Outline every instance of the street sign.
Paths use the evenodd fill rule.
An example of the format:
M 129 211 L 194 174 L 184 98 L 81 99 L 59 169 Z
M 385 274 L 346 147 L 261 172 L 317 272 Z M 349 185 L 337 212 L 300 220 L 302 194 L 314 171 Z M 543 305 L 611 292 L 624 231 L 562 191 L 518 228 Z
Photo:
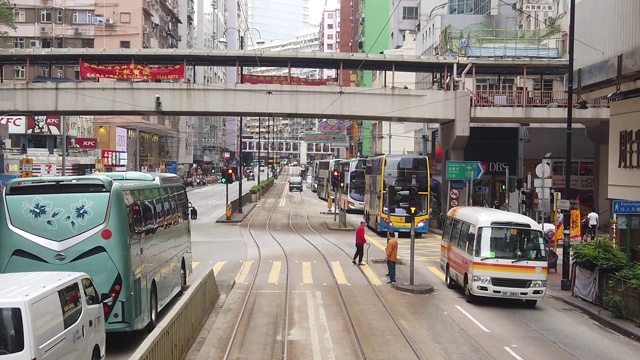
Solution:
M 484 173 L 484 168 L 480 161 L 446 161 L 446 180 L 467 180 L 471 179 L 477 180 L 481 178 Z
M 485 186 L 479 186 L 475 188 L 475 192 L 478 194 L 488 194 L 489 192 L 489 188 Z
M 640 201 L 632 201 L 614 200 L 612 205 L 614 214 L 618 214 L 631 215 L 640 214 Z
M 550 166 L 546 163 L 541 163 L 536 166 L 535 171 L 536 175 L 540 178 L 544 179 L 551 175 L 551 171 Z
M 452 199 L 457 199 L 459 195 L 459 191 L 456 189 L 452 189 L 449 194 Z
M 561 199 L 557 200 L 557 208 L 560 210 L 570 210 L 571 205 L 569 200 L 564 200 Z

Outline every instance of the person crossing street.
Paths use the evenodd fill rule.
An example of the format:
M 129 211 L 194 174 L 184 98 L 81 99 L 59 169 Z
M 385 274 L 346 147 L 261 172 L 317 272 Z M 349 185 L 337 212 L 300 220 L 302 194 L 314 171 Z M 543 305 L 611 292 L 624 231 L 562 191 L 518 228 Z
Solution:
M 389 279 L 388 283 L 396 283 L 396 267 L 398 247 L 398 243 L 395 237 L 392 237 L 389 233 L 387 236 L 387 245 L 385 250 L 386 252 L 386 258 L 388 269 L 388 275 Z
M 362 261 L 364 250 L 363 252 L 364 244 L 367 242 L 365 238 L 365 229 L 366 221 L 362 220 L 359 227 L 356 230 L 356 251 L 353 257 L 353 264 L 364 265 Z M 358 258 L 358 262 L 356 264 L 356 258 Z

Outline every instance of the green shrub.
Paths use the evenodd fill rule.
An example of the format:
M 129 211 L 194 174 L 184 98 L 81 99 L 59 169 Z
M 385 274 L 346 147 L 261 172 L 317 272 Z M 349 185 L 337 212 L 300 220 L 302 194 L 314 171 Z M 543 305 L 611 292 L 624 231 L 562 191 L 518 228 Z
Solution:
M 626 267 L 626 258 L 623 252 L 618 249 L 611 241 L 605 238 L 597 238 L 597 239 L 581 244 L 574 246 L 573 249 L 572 259 L 574 263 L 582 268 L 592 271 L 614 273 Z
M 629 286 L 635 290 L 640 291 L 640 263 L 634 262 L 618 272 L 616 275 L 621 278 L 629 281 Z
M 610 312 L 613 317 L 621 319 L 624 319 L 625 317 L 623 306 L 623 299 L 619 296 L 609 295 L 611 296 L 605 296 L 603 300 L 603 304 L 606 309 Z
M 257 193 L 261 190 L 259 186 L 257 185 L 255 185 L 251 187 L 250 191 L 252 194 L 256 194 Z

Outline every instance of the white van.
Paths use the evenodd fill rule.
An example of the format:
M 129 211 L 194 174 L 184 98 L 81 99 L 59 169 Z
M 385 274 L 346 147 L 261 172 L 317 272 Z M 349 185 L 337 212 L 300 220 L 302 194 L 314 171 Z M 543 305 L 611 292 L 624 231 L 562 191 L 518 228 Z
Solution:
M 0 359 L 5 360 L 21 359 L 28 360 L 80 359 L 85 360 L 104 359 L 106 338 L 103 306 L 102 301 L 107 303 L 113 300 L 109 294 L 99 295 L 91 279 L 87 274 L 79 272 L 27 272 L 0 274 Z

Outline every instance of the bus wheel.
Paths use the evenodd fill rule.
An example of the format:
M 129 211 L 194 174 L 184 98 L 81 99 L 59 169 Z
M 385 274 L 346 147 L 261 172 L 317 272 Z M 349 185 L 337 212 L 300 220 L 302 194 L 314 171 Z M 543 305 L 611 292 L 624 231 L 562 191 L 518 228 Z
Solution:
M 451 278 L 450 273 L 450 269 L 448 263 L 446 267 L 445 279 L 445 283 L 447 287 L 447 288 L 451 289 L 455 287 L 455 283 Z
M 156 289 L 155 283 L 153 283 L 151 288 L 150 299 L 149 309 L 150 313 L 150 320 L 145 329 L 147 333 L 151 333 L 155 328 L 157 324 L 158 310 L 157 294 Z
M 464 282 L 464 291 L 465 299 L 467 303 L 473 303 L 475 299 L 474 295 L 471 293 L 470 286 L 467 275 L 465 275 Z
M 525 300 L 525 302 L 526 306 L 530 308 L 534 308 L 536 306 L 537 302 L 537 300 Z
M 181 284 L 180 285 L 180 289 L 178 293 L 178 296 L 180 296 L 186 291 L 187 283 L 187 277 L 184 259 L 182 262 L 180 273 Z

